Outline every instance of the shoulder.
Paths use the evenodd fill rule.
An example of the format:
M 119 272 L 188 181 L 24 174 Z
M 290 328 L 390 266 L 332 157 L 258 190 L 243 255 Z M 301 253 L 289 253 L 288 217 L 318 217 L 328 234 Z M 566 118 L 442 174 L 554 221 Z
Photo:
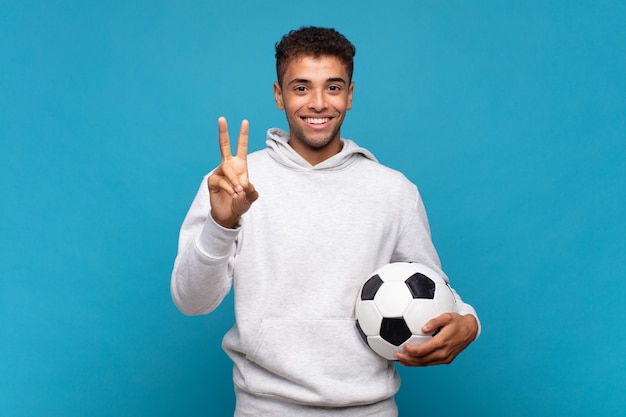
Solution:
M 263 149 L 256 150 L 247 155 L 247 159 L 248 163 L 253 165 L 266 163 L 269 157 L 268 153 L 267 148 L 263 148 Z
M 379 176 L 381 180 L 388 181 L 403 186 L 414 186 L 408 178 L 399 170 L 381 163 L 371 151 L 359 145 L 354 141 L 348 139 L 344 139 L 344 143 L 346 147 L 359 156 L 358 161 L 358 165 L 360 169 L 370 172 L 373 175 Z
M 375 160 L 362 157 L 358 164 L 360 169 L 364 174 L 367 173 L 366 177 L 376 181 L 376 184 L 385 186 L 404 191 L 410 191 L 417 190 L 417 186 L 401 171 L 383 164 Z

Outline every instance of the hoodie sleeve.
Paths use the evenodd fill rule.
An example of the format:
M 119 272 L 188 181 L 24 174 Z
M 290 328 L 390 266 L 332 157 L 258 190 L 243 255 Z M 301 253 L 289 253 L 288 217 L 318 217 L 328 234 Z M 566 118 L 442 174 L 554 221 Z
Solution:
M 227 229 L 218 225 L 209 214 L 210 210 L 209 194 L 206 175 L 184 220 L 180 231 L 178 249 L 171 278 L 171 294 L 174 302 L 181 312 L 187 315 L 195 315 L 206 314 L 214 310 L 229 292 L 232 284 L 232 270 L 233 258 L 239 229 Z
M 416 196 L 414 210 L 405 227 L 395 248 L 392 261 L 408 261 L 421 263 L 435 270 L 450 284 L 450 280 L 442 269 L 441 263 L 439 257 L 432 241 L 430 229 L 425 208 L 419 192 L 416 188 Z M 478 325 L 478 330 L 477 337 L 480 335 L 481 329 L 480 321 L 474 308 L 469 304 L 464 302 L 460 296 L 451 285 L 449 285 L 455 297 L 457 305 L 457 312 L 462 315 L 471 314 L 476 318 Z

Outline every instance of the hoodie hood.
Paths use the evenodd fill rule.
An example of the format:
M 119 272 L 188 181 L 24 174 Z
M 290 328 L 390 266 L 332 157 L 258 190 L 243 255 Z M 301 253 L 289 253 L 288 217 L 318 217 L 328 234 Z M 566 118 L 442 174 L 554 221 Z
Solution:
M 377 162 L 373 154 L 366 149 L 359 146 L 352 140 L 341 138 L 342 150 L 337 154 L 314 166 L 312 165 L 296 152 L 289 144 L 289 134 L 283 130 L 278 128 L 272 128 L 267 131 L 267 137 L 266 142 L 268 154 L 277 162 L 291 169 L 302 170 L 337 170 L 345 167 L 361 157 Z

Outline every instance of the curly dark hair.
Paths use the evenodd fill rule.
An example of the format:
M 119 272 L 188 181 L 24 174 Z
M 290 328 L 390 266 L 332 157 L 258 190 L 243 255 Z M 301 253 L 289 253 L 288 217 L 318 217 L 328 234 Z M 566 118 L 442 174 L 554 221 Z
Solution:
M 334 29 L 310 26 L 291 31 L 282 37 L 280 41 L 275 45 L 276 53 L 276 69 L 279 84 L 282 84 L 282 80 L 287 67 L 287 63 L 292 59 L 299 56 L 312 56 L 316 58 L 323 56 L 333 56 L 339 58 L 346 67 L 350 81 L 351 81 L 353 72 L 353 58 L 356 52 L 355 46 L 345 37 Z

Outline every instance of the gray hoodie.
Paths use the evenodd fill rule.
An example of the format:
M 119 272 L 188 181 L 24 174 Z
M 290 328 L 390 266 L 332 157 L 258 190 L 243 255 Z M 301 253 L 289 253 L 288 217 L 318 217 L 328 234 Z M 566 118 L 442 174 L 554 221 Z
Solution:
M 216 308 L 234 285 L 236 324 L 224 337 L 222 346 L 234 362 L 234 380 L 238 397 L 238 415 L 254 415 L 255 403 L 266 401 L 285 405 L 284 414 L 305 415 L 308 407 L 331 407 L 355 410 L 353 415 L 366 415 L 357 405 L 388 404 L 384 410 L 377 410 L 376 415 L 396 415 L 393 398 L 400 384 L 394 363 L 378 357 L 361 340 L 355 325 L 354 307 L 358 289 L 374 270 L 387 263 L 397 261 L 420 262 L 444 274 L 431 239 L 427 217 L 417 188 L 400 173 L 378 163 L 372 154 L 349 140 L 342 138 L 342 152 L 313 167 L 289 146 L 287 133 L 278 129 L 269 129 L 265 149 L 248 155 L 249 176 L 259 193 L 259 198 L 242 218 L 237 229 L 223 229 L 212 220 L 205 177 L 181 228 L 178 253 L 172 274 L 171 289 L 174 302 L 184 314 L 206 314 Z M 475 310 L 455 293 L 459 314 L 475 314 Z

